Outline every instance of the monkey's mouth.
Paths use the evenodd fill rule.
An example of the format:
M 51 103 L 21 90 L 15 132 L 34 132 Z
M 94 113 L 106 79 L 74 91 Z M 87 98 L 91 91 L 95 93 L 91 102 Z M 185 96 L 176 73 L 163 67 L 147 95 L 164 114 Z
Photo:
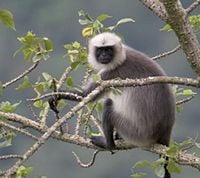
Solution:
M 102 64 L 107 64 L 111 62 L 111 58 L 103 58 L 98 61 Z

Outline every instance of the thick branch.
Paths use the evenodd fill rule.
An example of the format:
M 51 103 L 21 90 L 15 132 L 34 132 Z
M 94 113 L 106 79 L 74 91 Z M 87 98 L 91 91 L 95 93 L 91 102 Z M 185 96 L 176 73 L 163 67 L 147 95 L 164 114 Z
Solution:
M 162 0 L 164 6 L 168 15 L 167 23 L 170 24 L 175 33 L 178 38 L 181 47 L 185 53 L 188 61 L 191 65 L 194 71 L 199 75 L 200 75 L 200 48 L 199 43 L 196 36 L 193 31 L 192 27 L 188 21 L 187 17 L 187 13 L 185 9 L 182 6 L 181 2 L 178 0 Z
M 164 21 L 168 20 L 167 19 L 167 15 L 165 11 L 165 7 L 164 9 L 162 2 L 161 4 L 158 0 L 140 0 L 143 4 L 153 12 L 161 19 Z
M 66 114 L 50 127 L 46 130 L 46 131 L 36 143 L 32 145 L 28 151 L 24 153 L 22 159 L 18 160 L 15 164 L 14 166 L 7 170 L 5 176 L 9 176 L 14 174 L 17 170 L 21 164 L 22 164 L 39 149 L 39 148 L 49 137 L 54 135 L 55 137 L 56 130 L 58 127 L 62 125 L 65 121 L 73 116 L 78 111 L 82 108 L 89 102 L 93 99 L 101 92 L 106 89 L 106 88 L 116 86 L 114 87 L 131 86 L 139 86 L 151 84 L 156 83 L 173 83 L 182 84 L 190 86 L 195 86 L 199 88 L 200 84 L 199 80 L 190 79 L 186 78 L 170 77 L 161 76 L 163 77 L 148 77 L 150 78 L 131 80 L 132 79 L 122 80 L 118 80 L 102 81 L 100 86 L 99 86 L 80 102 L 75 106 Z M 79 138 L 88 146 L 92 144 L 88 141 L 79 137 Z M 75 141 L 73 139 L 69 141 L 71 142 L 82 145 L 80 141 L 81 140 Z M 15 120 L 19 119 L 20 118 L 24 119 L 21 115 L 20 117 L 16 119 L 16 115 L 10 114 L 11 116 L 15 118 Z M 23 122 L 27 124 L 26 125 L 30 124 L 30 121 L 26 122 L 25 121 Z M 1 112 L 0 111 L 0 115 L 6 115 L 5 113 Z M 91 146 L 94 148 L 96 146 Z M 127 149 L 127 147 L 124 148 Z M 59 136 L 58 134 L 57 137 Z

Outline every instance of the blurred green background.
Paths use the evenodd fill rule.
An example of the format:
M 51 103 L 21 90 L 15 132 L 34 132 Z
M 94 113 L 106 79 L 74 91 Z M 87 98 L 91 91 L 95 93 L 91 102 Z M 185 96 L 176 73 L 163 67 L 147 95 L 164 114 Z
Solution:
M 176 38 L 173 32 L 161 32 L 160 28 L 165 24 L 138 1 L 124 0 L 91 0 L 61 0 L 57 1 L 47 0 L 43 1 L 39 0 L 0 0 L 0 8 L 9 10 L 13 13 L 17 31 L 13 31 L 0 25 L 0 81 L 5 82 L 16 76 L 30 65 L 22 60 L 22 56 L 13 57 L 13 53 L 18 49 L 20 45 L 16 38 L 24 35 L 30 30 L 42 37 L 46 36 L 52 40 L 54 44 L 54 51 L 51 55 L 51 58 L 46 62 L 42 62 L 38 68 L 31 74 L 31 80 L 35 81 L 40 73 L 47 72 L 58 77 L 61 75 L 67 65 L 67 61 L 63 56 L 65 52 L 63 45 L 77 40 L 85 45 L 85 41 L 81 35 L 82 26 L 78 22 L 78 11 L 82 9 L 88 12 L 91 16 L 95 17 L 102 13 L 106 13 L 114 17 L 106 21 L 107 25 L 112 25 L 122 18 L 127 17 L 133 18 L 136 22 L 125 24 L 119 27 L 116 31 L 122 34 L 127 44 L 151 56 L 153 56 L 162 52 L 173 49 L 178 43 Z M 25 163 L 26 165 L 34 167 L 33 173 L 28 177 L 35 177 L 41 175 L 47 176 L 49 178 L 77 178 L 81 177 L 98 178 L 128 178 L 133 173 L 132 166 L 136 161 L 144 159 L 155 160 L 158 156 L 140 149 L 135 149 L 127 151 L 120 151 L 113 155 L 105 152 L 99 154 L 94 165 L 90 168 L 86 169 L 80 168 L 74 158 L 71 152 L 74 151 L 78 154 L 83 162 L 88 162 L 91 158 L 93 150 L 88 149 L 66 143 L 62 143 L 55 140 L 49 139 L 45 145 Z M 175 141 L 180 142 L 189 137 L 195 138 L 198 134 L 200 126 L 200 98 L 198 94 L 192 101 L 184 105 L 183 111 L 177 114 L 176 123 L 173 130 L 172 137 Z M 195 77 L 182 51 L 177 52 L 177 53 L 161 59 L 158 62 L 165 70 L 168 75 L 172 76 Z M 29 110 L 24 103 L 26 98 L 31 98 L 34 94 L 28 91 L 13 91 L 12 87 L 8 87 L 4 93 L 4 96 L 0 96 L 0 101 L 8 100 L 12 103 L 17 102 L 23 98 L 24 107 L 16 111 L 19 113 L 32 117 Z M 0 150 L 0 154 L 11 153 L 23 153 L 33 143 L 25 137 L 17 137 L 14 142 L 14 146 Z M 189 167 L 183 167 L 183 173 L 180 175 L 173 175 L 173 178 L 189 178 L 187 177 L 199 178 L 200 174 L 197 170 Z M 5 168 L 13 162 L 11 161 L 0 161 L 0 169 Z M 79 85 L 82 77 L 81 72 L 73 73 Z M 192 1 L 190 0 L 183 0 L 183 4 L 186 8 Z M 148 178 L 154 177 L 149 170 L 145 170 L 148 174 Z M 200 13 L 200 8 L 197 8 L 194 13 Z M 200 150 L 193 150 L 199 154 Z M 50 115 L 53 121 L 53 115 Z M 199 94 L 199 91 L 194 90 Z

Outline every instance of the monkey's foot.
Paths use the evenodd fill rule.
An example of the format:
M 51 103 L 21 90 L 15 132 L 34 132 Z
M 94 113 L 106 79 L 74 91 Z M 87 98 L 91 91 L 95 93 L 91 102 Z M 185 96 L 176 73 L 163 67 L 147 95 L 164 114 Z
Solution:
M 92 136 L 91 139 L 91 143 L 101 148 L 107 149 L 106 139 L 102 136 Z

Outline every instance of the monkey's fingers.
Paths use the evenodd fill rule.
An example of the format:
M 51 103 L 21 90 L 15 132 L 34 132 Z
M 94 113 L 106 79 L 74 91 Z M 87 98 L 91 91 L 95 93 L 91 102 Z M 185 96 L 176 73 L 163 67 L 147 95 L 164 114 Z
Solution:
M 59 110 L 57 108 L 57 102 L 54 98 L 50 98 L 48 101 L 49 105 L 52 111 L 53 110 L 57 115 L 59 112 Z

